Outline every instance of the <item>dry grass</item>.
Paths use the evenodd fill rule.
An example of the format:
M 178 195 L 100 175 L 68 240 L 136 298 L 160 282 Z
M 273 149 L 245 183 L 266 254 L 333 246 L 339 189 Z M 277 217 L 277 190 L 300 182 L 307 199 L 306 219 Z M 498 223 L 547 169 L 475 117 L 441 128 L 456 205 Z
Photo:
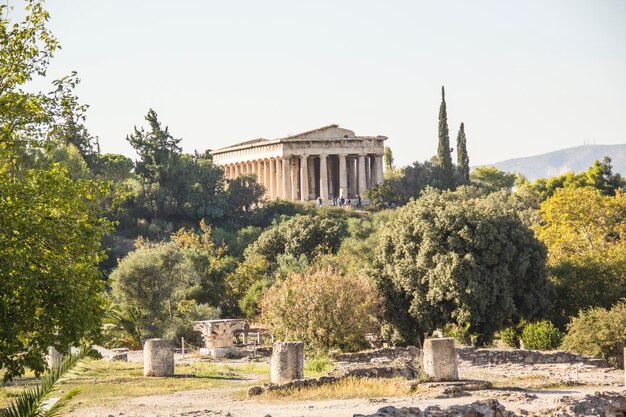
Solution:
M 85 363 L 85 370 L 61 384 L 61 393 L 77 387 L 82 391 L 73 403 L 81 406 L 91 406 L 120 401 L 124 399 L 146 395 L 163 394 L 179 391 L 228 387 L 236 389 L 243 389 L 269 380 L 269 365 L 260 363 L 224 364 L 208 362 L 200 362 L 188 365 L 180 365 L 175 367 L 175 378 L 143 378 L 143 363 L 119 362 L 108 362 L 89 359 Z M 35 383 L 36 379 L 32 378 L 17 379 L 15 386 L 0 387 L 0 406 L 9 401 L 11 397 L 21 390 L 23 386 Z
M 272 391 L 267 394 L 267 398 L 278 399 L 302 400 L 351 399 L 358 398 L 391 397 L 405 396 L 409 395 L 413 392 L 404 379 L 388 379 L 358 378 L 351 377 L 341 380 L 335 383 L 323 385 L 318 387 L 293 389 L 280 391 Z

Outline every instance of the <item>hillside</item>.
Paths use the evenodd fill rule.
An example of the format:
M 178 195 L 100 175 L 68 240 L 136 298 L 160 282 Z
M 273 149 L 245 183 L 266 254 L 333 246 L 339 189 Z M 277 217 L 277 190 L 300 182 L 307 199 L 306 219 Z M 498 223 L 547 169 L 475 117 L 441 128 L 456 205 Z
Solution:
M 612 160 L 613 172 L 618 172 L 625 176 L 626 172 L 626 144 L 621 144 L 617 145 L 586 145 L 563 149 L 544 154 L 528 157 L 509 159 L 491 165 L 503 171 L 520 173 L 527 177 L 530 181 L 543 177 L 549 177 L 562 174 L 570 171 L 577 172 L 585 171 L 596 160 L 600 160 L 605 156 L 609 156 Z

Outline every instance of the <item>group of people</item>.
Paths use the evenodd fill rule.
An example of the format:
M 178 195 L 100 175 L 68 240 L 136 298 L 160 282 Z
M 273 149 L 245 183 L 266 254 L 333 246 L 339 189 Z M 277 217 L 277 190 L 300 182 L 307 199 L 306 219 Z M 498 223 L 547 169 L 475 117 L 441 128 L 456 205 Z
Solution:
M 339 197 L 335 196 L 331 199 L 331 206 L 348 207 L 352 207 L 352 201 L 349 197 L 345 199 L 343 195 Z M 357 194 L 355 199 L 356 201 L 354 208 L 362 208 L 362 201 L 361 196 Z M 320 208 L 323 204 L 323 201 L 321 197 L 318 197 L 316 201 L 316 206 Z

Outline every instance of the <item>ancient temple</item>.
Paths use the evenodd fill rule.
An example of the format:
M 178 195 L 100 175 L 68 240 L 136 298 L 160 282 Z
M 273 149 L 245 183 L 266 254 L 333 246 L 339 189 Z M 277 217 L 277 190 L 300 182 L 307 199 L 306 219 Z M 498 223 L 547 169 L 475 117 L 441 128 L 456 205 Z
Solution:
M 383 182 L 383 157 L 385 136 L 356 136 L 353 131 L 341 128 L 337 125 L 331 125 L 279 139 L 257 139 L 212 151 L 214 163 L 223 167 L 228 180 L 244 174 L 255 174 L 258 182 L 266 187 L 268 199 L 303 200 L 314 200 L 320 196 L 325 201 L 336 197 L 355 198 L 357 194 L 362 196 L 366 189 Z

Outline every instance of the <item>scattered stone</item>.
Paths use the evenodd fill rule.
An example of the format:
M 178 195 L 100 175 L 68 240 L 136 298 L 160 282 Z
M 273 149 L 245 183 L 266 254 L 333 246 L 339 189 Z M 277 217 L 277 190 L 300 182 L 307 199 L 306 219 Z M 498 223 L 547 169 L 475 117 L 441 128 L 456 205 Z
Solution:
M 255 387 L 251 387 L 248 391 L 248 396 L 254 396 L 261 395 L 263 392 L 263 388 L 259 386 L 253 386 Z

